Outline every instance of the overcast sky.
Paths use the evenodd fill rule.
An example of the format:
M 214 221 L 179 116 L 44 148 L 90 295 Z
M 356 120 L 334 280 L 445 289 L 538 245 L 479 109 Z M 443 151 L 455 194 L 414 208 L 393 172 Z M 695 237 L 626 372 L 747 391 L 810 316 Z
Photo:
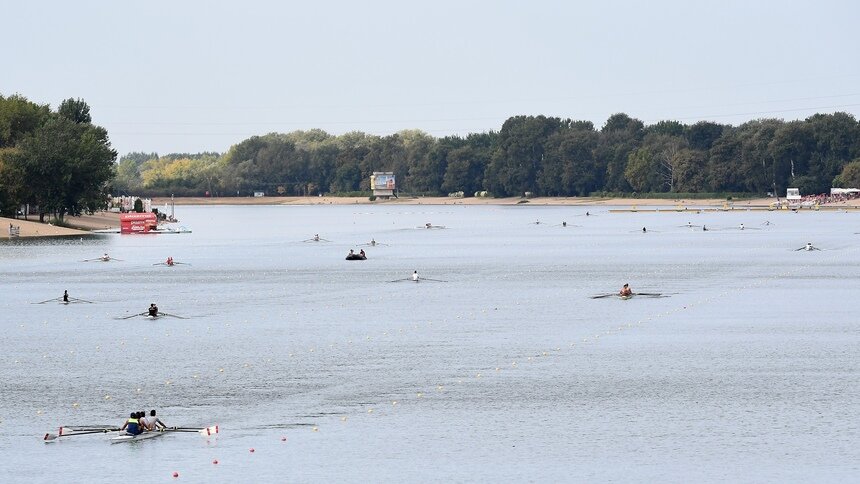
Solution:
M 704 119 L 734 124 L 761 117 L 801 119 L 815 112 L 860 112 L 860 1 L 691 1 L 446 1 L 309 1 L 301 2 L 152 0 L 138 1 L 4 1 L 0 34 L 0 95 L 18 94 L 55 108 L 64 98 L 83 98 L 89 105 L 95 123 L 106 127 L 117 151 L 176 152 L 224 151 L 250 135 L 320 128 L 335 134 L 356 130 L 384 136 L 404 129 L 421 129 L 434 136 L 498 130 L 507 117 L 523 114 L 590 120 L 599 128 L 612 113 L 625 112 L 650 124 L 667 118 L 689 123 Z

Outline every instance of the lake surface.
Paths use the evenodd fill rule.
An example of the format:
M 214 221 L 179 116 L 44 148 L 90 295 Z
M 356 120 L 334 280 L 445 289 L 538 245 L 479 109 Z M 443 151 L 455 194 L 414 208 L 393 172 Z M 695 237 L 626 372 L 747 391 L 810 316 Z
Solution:
M 107 235 L 81 239 L 19 240 L 0 246 L 0 482 L 62 482 L 171 481 L 176 471 L 181 482 L 707 482 L 711 481 L 846 482 L 860 475 L 860 374 L 858 370 L 860 290 L 859 215 L 833 212 L 609 213 L 605 207 L 357 206 L 181 206 L 176 214 L 194 233 L 174 235 Z M 168 426 L 221 426 L 216 439 L 180 432 L 136 443 L 110 445 L 104 435 L 69 437 L 47 445 L 41 438 L 61 425 L 121 425 L 128 412 L 153 408 Z M 670 296 L 590 299 L 594 295 L 614 293 L 626 282 L 636 291 Z M 144 312 L 152 301 L 167 313 L 190 318 L 118 318 Z M 61 295 L 63 290 L 96 304 L 32 304 Z M 344 261 L 348 249 L 366 249 L 368 261 Z M 123 261 L 80 262 L 107 253 Z M 158 266 L 168 256 L 189 265 Z M 822 251 L 795 251 L 810 241 Z M 302 242 L 317 233 L 329 242 Z M 406 281 L 416 269 L 425 282 Z M 359 246 L 373 239 L 385 246 Z M 423 229 L 425 222 L 447 228 Z

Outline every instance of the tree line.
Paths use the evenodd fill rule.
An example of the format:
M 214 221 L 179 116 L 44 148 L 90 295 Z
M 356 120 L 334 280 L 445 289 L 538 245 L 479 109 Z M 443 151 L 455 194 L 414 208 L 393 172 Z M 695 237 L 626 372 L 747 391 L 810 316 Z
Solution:
M 259 190 L 269 195 L 369 194 L 369 177 L 374 170 L 395 172 L 399 193 L 437 195 L 462 191 L 467 197 L 484 190 L 495 196 L 585 196 L 599 194 L 785 193 L 787 187 L 799 187 L 802 193 L 824 193 L 832 186 L 860 188 L 860 123 L 848 113 L 816 114 L 798 122 L 762 118 L 736 126 L 705 121 L 689 124 L 666 120 L 650 125 L 622 113 L 612 115 L 599 130 L 591 122 L 542 116 L 517 116 L 507 119 L 498 131 L 437 138 L 418 130 L 406 130 L 383 137 L 355 131 L 335 136 L 319 129 L 253 136 L 231 147 L 226 153 L 128 153 L 117 163 L 105 129 L 92 123 L 87 103 L 79 99 L 64 100 L 56 111 L 20 96 L 0 97 L 0 213 L 7 214 L 26 202 L 58 217 L 103 208 L 107 194 L 202 196 L 247 196 Z
M 112 149 L 105 129 L 92 123 L 88 105 L 81 99 L 68 99 L 62 102 L 55 112 L 49 106 L 30 102 L 24 97 L 15 95 L 8 97 L 0 96 L 0 214 L 15 217 L 18 208 L 26 203 L 37 209 L 41 221 L 49 213 L 62 222 L 66 214 L 76 215 L 101 209 L 106 206 L 111 181 L 114 177 L 117 153 Z
M 584 196 L 605 193 L 715 193 L 784 194 L 787 187 L 799 187 L 802 193 L 823 193 L 833 186 L 860 187 L 860 124 L 851 114 L 817 114 L 799 122 L 763 118 L 735 126 L 706 121 L 689 124 L 665 120 L 649 126 L 623 113 L 612 115 L 599 130 L 590 122 L 542 116 L 515 116 L 506 120 L 499 131 L 436 138 L 417 130 L 407 130 L 383 137 L 355 131 L 337 136 L 318 129 L 253 136 L 231 147 L 226 153 L 169 154 L 131 153 L 121 158 L 114 187 L 127 193 L 228 196 L 246 196 L 257 190 L 272 195 L 356 194 L 369 191 L 369 176 L 374 171 L 394 171 L 400 193 L 436 195 L 462 191 L 467 196 L 486 190 L 494 196 L 520 196 L 529 191 L 537 196 Z

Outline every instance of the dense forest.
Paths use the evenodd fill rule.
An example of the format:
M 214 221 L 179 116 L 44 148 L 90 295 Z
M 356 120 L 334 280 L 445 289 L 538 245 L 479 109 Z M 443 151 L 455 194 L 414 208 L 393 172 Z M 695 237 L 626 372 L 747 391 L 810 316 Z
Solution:
M 384 137 L 354 131 L 337 136 L 318 130 L 256 135 L 231 147 L 226 153 L 169 154 L 129 153 L 117 163 L 105 129 L 91 123 L 88 105 L 81 100 L 66 99 L 54 113 L 49 106 L 33 103 L 20 96 L 0 97 L 0 211 L 5 214 L 24 203 L 38 206 L 41 212 L 62 215 L 97 209 L 104 205 L 105 195 L 247 196 L 258 190 L 270 195 L 369 194 L 369 176 L 374 171 L 394 171 L 399 192 L 408 195 L 488 192 L 493 196 L 582 196 L 598 194 L 784 194 L 787 187 L 799 187 L 804 194 L 825 193 L 832 187 L 860 187 L 860 123 L 847 113 L 817 114 L 799 122 L 763 118 L 735 126 L 703 121 L 691 125 L 665 120 L 649 126 L 625 114 L 613 114 L 599 130 L 590 122 L 541 116 L 512 116 L 497 131 L 437 138 L 417 130 L 406 130 Z
M 133 194 L 243 196 L 259 190 L 269 195 L 307 195 L 367 192 L 372 171 L 391 171 L 396 174 L 399 193 L 436 195 L 462 191 L 468 197 L 479 191 L 488 191 L 494 196 L 517 196 L 530 192 L 537 196 L 582 196 L 600 193 L 785 193 L 786 187 L 799 187 L 802 193 L 824 193 L 834 186 L 860 186 L 860 125 L 850 113 L 816 114 L 802 121 L 757 120 L 734 126 L 704 121 L 689 125 L 667 120 L 649 126 L 625 114 L 612 115 L 598 131 L 591 122 L 540 116 L 518 116 L 508 119 L 497 132 L 435 138 L 421 131 L 407 130 L 385 137 L 353 132 L 337 136 L 319 130 L 273 133 L 249 138 L 231 147 L 225 154 L 211 153 L 158 155 L 154 153 L 132 153 L 120 159 L 115 189 Z

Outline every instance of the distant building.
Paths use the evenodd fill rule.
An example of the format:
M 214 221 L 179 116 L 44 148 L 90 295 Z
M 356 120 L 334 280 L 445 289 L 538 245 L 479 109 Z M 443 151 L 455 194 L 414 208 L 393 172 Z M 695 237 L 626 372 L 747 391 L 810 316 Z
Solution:
M 394 172 L 373 172 L 370 178 L 370 184 L 373 196 L 382 197 L 388 197 L 395 196 L 396 184 Z
M 796 201 L 799 202 L 801 201 L 802 197 L 801 197 L 799 188 L 788 188 L 787 190 L 786 199 L 790 202 Z

